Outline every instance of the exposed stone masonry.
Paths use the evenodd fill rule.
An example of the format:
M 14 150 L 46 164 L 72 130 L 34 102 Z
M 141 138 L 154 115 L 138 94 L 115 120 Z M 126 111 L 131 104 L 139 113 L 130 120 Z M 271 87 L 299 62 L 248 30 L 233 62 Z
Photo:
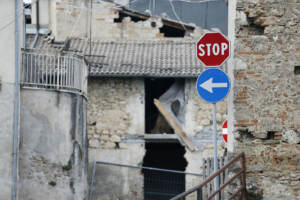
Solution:
M 101 3 L 93 3 L 92 22 L 92 39 L 94 40 L 98 39 L 105 40 L 105 39 L 112 40 L 159 40 L 163 39 L 174 40 L 175 38 L 165 38 L 164 33 L 160 33 L 160 29 L 163 25 L 162 19 L 158 17 L 151 17 L 147 20 L 134 21 L 129 17 L 122 18 L 122 22 L 115 22 L 115 19 L 119 18 L 119 8 L 114 4 L 102 1 Z M 90 13 L 83 1 L 75 1 L 73 5 L 66 0 L 63 0 L 55 4 L 56 11 L 54 14 L 57 19 L 61 19 L 51 24 L 53 32 L 57 41 L 64 41 L 68 35 L 68 37 L 73 37 L 88 38 L 90 29 L 89 27 Z M 193 31 L 185 36 L 184 39 L 198 39 L 203 34 L 203 30 L 195 27 Z M 74 26 L 79 27 L 85 27 L 81 29 L 74 28 Z
M 238 0 L 237 7 L 235 53 L 235 72 L 234 99 L 235 111 L 234 116 L 235 120 L 234 124 L 236 141 L 235 146 L 236 152 L 245 151 L 247 156 L 248 178 L 248 188 L 254 199 L 300 199 L 300 193 L 300 144 L 296 144 L 300 136 L 300 125 L 299 121 L 300 115 L 300 77 L 295 72 L 295 66 L 300 65 L 300 0 Z
M 100 78 L 98 79 L 90 79 L 89 84 L 89 93 L 88 116 L 88 130 L 89 146 L 92 148 L 99 148 L 100 146 L 104 148 L 122 148 L 124 144 L 120 141 L 125 138 L 125 134 L 132 134 L 139 135 L 144 134 L 144 108 L 143 104 L 144 100 L 143 82 L 136 79 L 108 78 Z
M 186 107 L 185 126 L 188 131 L 189 135 L 194 135 L 198 133 L 201 134 L 201 132 L 207 128 L 212 128 L 212 121 L 213 115 L 212 110 L 213 108 L 211 103 L 208 103 L 202 100 L 199 96 L 196 89 L 196 82 L 195 78 L 190 80 L 186 80 L 185 92 L 186 102 Z M 227 103 L 226 99 L 222 101 L 217 103 L 217 127 L 218 131 L 221 131 L 221 128 L 223 123 L 227 118 Z

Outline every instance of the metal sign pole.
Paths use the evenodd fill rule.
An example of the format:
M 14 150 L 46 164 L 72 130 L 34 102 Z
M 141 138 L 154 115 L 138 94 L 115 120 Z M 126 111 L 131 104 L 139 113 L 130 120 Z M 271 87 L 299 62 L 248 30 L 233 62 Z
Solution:
M 217 132 L 216 115 L 216 103 L 213 103 L 213 127 L 214 131 L 213 136 L 214 152 L 214 173 L 218 171 L 218 160 L 217 143 Z M 216 178 L 215 176 L 214 183 L 215 191 L 218 190 L 219 186 L 219 181 L 218 177 L 219 177 L 218 175 Z M 219 200 L 219 194 L 220 193 L 216 194 L 215 199 L 215 200 Z
M 209 103 L 213 103 L 213 130 L 214 128 L 213 134 L 214 156 L 214 172 L 215 174 L 218 170 L 218 164 L 217 141 L 217 133 L 216 110 L 216 103 L 224 99 L 227 95 L 229 91 L 230 87 L 230 81 L 228 77 L 225 72 L 219 69 L 208 69 L 201 73 L 198 78 L 197 81 L 196 85 L 199 96 L 204 100 Z M 217 176 L 214 180 L 214 185 L 215 191 L 217 191 L 219 187 L 219 176 Z M 218 192 L 215 196 L 215 200 L 219 200 L 221 198 Z

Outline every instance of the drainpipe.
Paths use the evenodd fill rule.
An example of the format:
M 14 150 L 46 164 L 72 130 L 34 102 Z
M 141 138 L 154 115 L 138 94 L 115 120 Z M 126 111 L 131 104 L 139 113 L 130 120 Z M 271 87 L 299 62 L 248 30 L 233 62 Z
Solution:
M 23 27 L 24 25 L 23 30 L 23 46 L 25 50 L 26 48 L 26 23 L 25 10 L 25 6 L 23 9 Z M 24 5 L 25 4 L 21 5 L 24 6 Z
M 39 34 L 39 0 L 37 0 L 36 3 L 36 33 L 34 41 L 31 47 L 31 48 L 35 48 L 36 44 L 38 40 Z
M 18 164 L 19 144 L 19 122 L 20 112 L 19 108 L 20 100 L 20 92 L 19 77 L 20 61 L 19 56 L 20 51 L 19 40 L 20 40 L 19 35 L 19 14 L 18 16 L 19 6 L 21 1 L 19 0 L 15 0 L 15 54 L 15 85 L 15 91 L 14 108 L 14 112 L 13 133 L 13 168 L 12 175 L 13 173 L 12 188 L 12 200 L 16 200 L 18 199 L 17 195 L 18 173 Z

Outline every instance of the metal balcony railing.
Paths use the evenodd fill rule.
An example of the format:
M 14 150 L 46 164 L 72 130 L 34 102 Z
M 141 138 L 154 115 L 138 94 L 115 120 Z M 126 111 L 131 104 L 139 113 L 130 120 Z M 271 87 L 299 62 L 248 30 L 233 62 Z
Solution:
M 86 95 L 87 93 L 87 88 L 88 68 L 83 58 L 79 56 L 75 55 L 63 55 L 53 54 L 39 53 L 35 51 L 31 52 L 23 51 L 22 54 L 22 66 L 20 76 L 20 82 L 22 87 L 38 88 L 53 89 L 62 91 L 66 91 L 80 93 Z

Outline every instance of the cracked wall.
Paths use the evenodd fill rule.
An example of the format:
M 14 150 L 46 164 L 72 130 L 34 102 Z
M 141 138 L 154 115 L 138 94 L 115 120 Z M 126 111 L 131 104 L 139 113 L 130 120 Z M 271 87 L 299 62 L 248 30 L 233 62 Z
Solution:
M 300 194 L 299 183 L 300 171 L 299 167 L 300 159 L 300 125 L 299 121 L 300 99 L 300 78 L 295 71 L 300 62 L 300 23 L 299 19 L 300 9 L 300 1 L 296 0 L 285 1 L 281 0 L 237 0 L 237 7 L 235 38 L 235 65 L 234 76 L 235 80 L 233 101 L 235 108 L 234 119 L 235 152 L 245 151 L 247 156 L 248 176 L 247 182 L 250 193 L 256 194 L 265 199 L 299 199 Z
M 86 126 L 85 113 L 85 101 L 82 96 L 73 94 L 50 91 L 39 91 L 27 89 L 21 89 L 20 138 L 19 184 L 19 198 L 22 199 L 82 199 L 87 199 L 88 191 L 87 179 L 88 175 Z

